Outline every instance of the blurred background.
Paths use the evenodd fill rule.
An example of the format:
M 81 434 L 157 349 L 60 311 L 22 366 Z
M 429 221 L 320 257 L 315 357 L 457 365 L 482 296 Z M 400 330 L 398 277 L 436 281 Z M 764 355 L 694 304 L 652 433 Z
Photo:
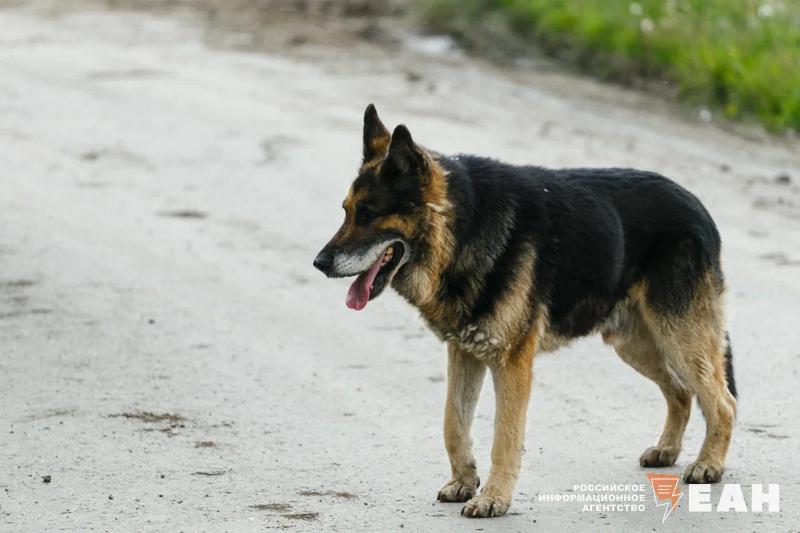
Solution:
M 405 123 L 418 143 L 443 153 L 474 152 L 523 165 L 633 167 L 665 173 L 699 196 L 720 226 L 740 404 L 725 482 L 749 484 L 781 483 L 781 512 L 764 514 L 673 513 L 665 528 L 792 531 L 800 521 L 797 397 L 800 282 L 799 17 L 795 2 L 522 0 L 518 1 L 223 0 L 0 0 L 0 430 L 0 530 L 237 531 L 284 529 L 303 531 L 634 530 L 662 527 L 660 508 L 638 513 L 585 513 L 579 505 L 538 501 L 538 494 L 567 493 L 578 483 L 646 483 L 637 456 L 656 439 L 666 410 L 659 392 L 594 337 L 537 360 L 522 474 L 510 516 L 488 524 L 461 520 L 459 504 L 437 504 L 434 496 L 450 474 L 441 431 L 446 351 L 407 304 L 389 290 L 360 314 L 345 308 L 347 280 L 327 280 L 312 267 L 313 257 L 341 223 L 341 203 L 360 163 L 362 112 L 373 101 L 387 126 Z M 486 386 L 473 432 L 480 475 L 488 474 L 494 392 Z M 694 459 L 706 428 L 695 410 L 675 473 Z
M 632 2 L 612 2 L 588 0 L 423 0 L 418 3 L 422 18 L 430 28 L 452 34 L 471 49 L 506 57 L 509 49 L 522 54 L 532 44 L 544 53 L 578 69 L 619 83 L 648 87 L 670 96 L 693 103 L 704 103 L 730 118 L 754 118 L 772 132 L 798 131 L 800 127 L 800 4 L 792 1 L 714 0 L 648 0 Z

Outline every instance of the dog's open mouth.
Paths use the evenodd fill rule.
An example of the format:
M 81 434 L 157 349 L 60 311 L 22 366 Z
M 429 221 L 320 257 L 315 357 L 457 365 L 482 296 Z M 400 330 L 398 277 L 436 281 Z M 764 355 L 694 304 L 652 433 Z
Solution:
M 357 311 L 363 309 L 371 299 L 379 295 L 392 279 L 401 265 L 405 254 L 405 247 L 401 242 L 395 241 L 386 248 L 383 253 L 368 270 L 362 272 L 350 286 L 346 300 L 346 306 Z

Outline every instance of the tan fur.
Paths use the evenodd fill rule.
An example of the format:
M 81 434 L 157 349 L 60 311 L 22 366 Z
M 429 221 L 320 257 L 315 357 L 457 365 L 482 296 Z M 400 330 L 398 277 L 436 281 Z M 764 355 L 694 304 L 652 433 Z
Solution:
M 640 373 L 654 381 L 660 388 L 667 402 L 668 412 L 662 433 L 656 446 L 648 448 L 640 457 L 640 466 L 649 467 L 671 466 L 676 460 L 681 450 L 683 434 L 689 419 L 691 404 L 691 393 L 680 383 L 675 382 L 667 368 L 667 360 L 656 344 L 656 340 L 650 330 L 645 324 L 638 310 L 637 304 L 628 300 L 622 304 L 623 308 L 615 312 L 626 314 L 615 325 L 623 329 L 613 333 L 609 330 L 603 330 L 603 338 L 605 342 L 612 344 L 621 358 Z
M 448 342 L 486 363 L 502 363 L 503 358 L 515 353 L 531 334 L 529 319 L 530 314 L 529 297 L 533 288 L 535 256 L 531 248 L 527 253 L 521 255 L 521 263 L 517 266 L 516 273 L 496 306 L 495 312 L 479 321 L 459 329 L 458 322 L 459 316 L 457 310 L 448 308 L 444 318 L 435 323 L 436 317 L 426 317 Z M 447 309 L 440 305 L 439 310 Z
M 538 351 L 543 352 L 552 352 L 569 344 L 573 339 L 562 336 L 553 330 L 550 324 L 548 313 L 545 307 L 541 306 L 537 314 L 536 328 L 539 333 L 539 340 Z
M 452 476 L 450 481 L 441 489 L 438 497 L 439 501 L 466 501 L 474 496 L 480 482 L 477 473 L 475 461 L 472 451 L 470 433 L 474 412 L 484 379 L 486 366 L 471 355 L 461 350 L 454 345 L 449 345 L 448 350 L 448 363 L 447 396 L 444 420 L 444 435 L 446 448 L 450 459 Z
M 486 486 L 481 496 L 465 505 L 464 514 L 483 513 L 482 507 L 489 505 L 489 514 L 504 515 L 510 503 L 521 465 L 528 402 L 532 383 L 532 365 L 534 348 L 530 347 L 530 351 L 522 351 L 506 359 L 503 364 L 491 367 L 496 397 L 495 422 L 495 435 L 491 453 L 492 465 Z
M 736 401 L 728 390 L 725 375 L 725 357 L 724 322 L 721 285 L 710 272 L 703 279 L 687 312 L 677 316 L 668 316 L 648 305 L 646 299 L 647 287 L 641 284 L 631 289 L 629 298 L 623 303 L 624 325 L 616 331 L 604 330 L 604 339 L 613 345 L 623 360 L 660 386 L 668 405 L 668 413 L 662 434 L 656 446 L 646 450 L 640 459 L 642 466 L 667 466 L 674 463 L 681 449 L 681 441 L 689 416 L 692 395 L 696 394 L 707 423 L 706 437 L 696 462 L 689 466 L 684 475 L 687 482 L 717 482 L 721 476 L 730 441 L 736 409 Z
M 465 352 L 454 343 L 449 343 L 448 382 L 448 395 L 445 413 L 445 440 L 452 467 L 452 478 L 439 492 L 440 501 L 468 501 L 461 513 L 467 516 L 499 516 L 505 513 L 509 507 L 521 465 L 527 409 L 532 380 L 532 367 L 538 336 L 534 331 L 512 350 L 505 350 L 500 357 L 488 361 L 488 367 L 491 371 L 496 395 L 495 436 L 492 451 L 492 467 L 486 484 L 480 495 L 474 496 L 479 482 L 476 471 L 469 433 L 475 406 L 486 366 L 469 352 Z
M 642 316 L 654 335 L 657 344 L 664 353 L 667 364 L 672 366 L 689 390 L 696 394 L 706 420 L 706 437 L 696 461 L 687 468 L 684 477 L 687 482 L 717 482 L 721 476 L 731 437 L 736 408 L 736 401 L 727 389 L 725 374 L 725 349 L 722 289 L 714 276 L 708 274 L 704 278 L 687 313 L 679 317 L 665 317 L 647 306 L 642 306 Z
M 351 187 L 342 205 L 345 211 L 345 220 L 344 222 L 332 239 L 332 242 L 345 242 L 349 239 L 352 239 L 354 234 L 359 230 L 355 223 L 355 213 L 356 205 L 366 196 L 364 192 L 355 193 L 351 185 Z
M 452 258 L 455 244 L 449 221 L 451 214 L 451 208 L 447 195 L 447 187 L 446 174 L 431 154 L 425 152 L 429 174 L 426 178 L 423 193 L 424 202 L 437 208 L 426 207 L 421 223 L 425 225 L 425 234 L 432 253 L 430 260 L 424 265 L 417 267 L 411 274 L 408 285 L 405 289 L 405 296 L 415 304 L 432 325 L 452 321 L 459 311 L 450 309 L 436 300 L 436 294 L 440 278 Z
M 495 313 L 490 319 L 487 329 L 492 337 L 500 339 L 508 350 L 515 351 L 531 334 L 528 324 L 530 313 L 530 296 L 533 290 L 535 262 L 536 258 L 535 251 L 529 246 L 522 254 L 522 263 L 518 265 L 513 279 L 507 288 L 504 296 L 497 304 Z
M 377 121 L 376 128 L 368 142 L 371 152 L 375 156 L 368 162 L 366 162 L 364 166 L 375 165 L 379 164 L 383 159 L 387 152 L 391 141 L 391 135 L 382 123 L 383 122 Z

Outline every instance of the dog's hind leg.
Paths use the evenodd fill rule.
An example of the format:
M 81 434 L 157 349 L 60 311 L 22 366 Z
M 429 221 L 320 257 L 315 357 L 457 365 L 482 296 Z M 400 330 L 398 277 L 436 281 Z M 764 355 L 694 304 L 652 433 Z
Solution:
M 527 407 L 531 389 L 533 356 L 535 350 L 528 346 L 526 348 L 490 365 L 495 389 L 496 403 L 494 430 L 494 439 L 491 456 L 492 460 L 490 475 L 481 494 L 469 500 L 462 510 L 462 515 L 469 517 L 491 517 L 504 515 L 508 510 L 521 465 L 521 459 L 523 450 Z
M 669 316 L 651 309 L 645 313 L 646 320 L 657 337 L 657 344 L 667 354 L 667 359 L 689 389 L 697 395 L 698 401 L 706 421 L 706 436 L 697 460 L 686 468 L 683 479 L 688 483 L 717 483 L 721 478 L 730 442 L 735 417 L 736 401 L 728 387 L 726 376 L 726 363 L 725 352 L 727 347 L 723 323 L 720 291 L 707 282 L 699 287 L 690 307 L 685 313 Z
M 631 305 L 622 308 L 624 325 L 621 331 L 604 332 L 603 337 L 606 342 L 613 345 L 620 357 L 638 372 L 656 383 L 664 395 L 667 405 L 667 414 L 661 435 L 656 445 L 645 450 L 639 458 L 640 466 L 645 467 L 663 467 L 673 465 L 680 454 L 684 432 L 690 416 L 692 392 L 670 372 L 664 355 L 659 349 L 652 334 L 643 321 L 636 307 Z
M 451 465 L 452 477 L 439 491 L 437 499 L 443 502 L 464 502 L 473 497 L 480 483 L 472 450 L 470 431 L 475 409 L 485 377 L 486 366 L 473 356 L 450 344 L 448 352 L 447 396 L 444 421 L 444 438 Z

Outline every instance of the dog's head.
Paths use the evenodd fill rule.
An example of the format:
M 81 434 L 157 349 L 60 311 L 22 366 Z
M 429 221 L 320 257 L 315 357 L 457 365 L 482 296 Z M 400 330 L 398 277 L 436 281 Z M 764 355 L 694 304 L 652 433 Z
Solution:
M 414 143 L 408 129 L 402 125 L 397 126 L 391 135 L 380 120 L 374 106 L 370 104 L 365 111 L 363 137 L 363 162 L 343 204 L 345 215 L 344 223 L 314 259 L 314 266 L 330 277 L 358 276 L 350 287 L 346 301 L 347 306 L 356 310 L 363 309 L 370 300 L 378 296 L 402 269 L 414 261 L 415 252 L 427 227 L 430 211 L 441 207 L 430 199 L 442 196 L 441 174 L 431 155 L 425 150 Z

